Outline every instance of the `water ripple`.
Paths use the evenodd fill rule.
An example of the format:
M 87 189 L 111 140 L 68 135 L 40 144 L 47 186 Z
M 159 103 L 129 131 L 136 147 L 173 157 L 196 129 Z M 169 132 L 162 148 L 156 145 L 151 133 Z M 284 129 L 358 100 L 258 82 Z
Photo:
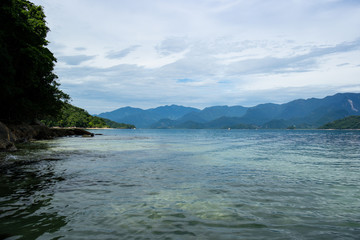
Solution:
M 0 238 L 47 239 L 357 239 L 360 234 L 360 189 L 358 184 L 360 167 L 360 132 L 298 131 L 253 131 L 191 130 L 138 130 L 134 131 L 106 130 L 97 130 L 93 132 L 104 134 L 91 139 L 71 138 L 44 141 L 9 155 L 2 155 L 0 166 Z

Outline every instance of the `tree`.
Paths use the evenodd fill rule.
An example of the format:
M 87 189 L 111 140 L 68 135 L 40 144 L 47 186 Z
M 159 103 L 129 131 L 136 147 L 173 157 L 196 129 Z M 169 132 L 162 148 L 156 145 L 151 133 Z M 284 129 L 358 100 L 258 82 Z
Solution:
M 60 113 L 55 117 L 50 117 L 41 121 L 45 124 L 50 127 L 73 127 L 96 128 L 116 128 L 131 129 L 136 127 L 133 125 L 121 123 L 117 123 L 107 119 L 101 118 L 96 116 L 92 116 L 85 110 L 67 103 L 65 103 L 61 109 Z
M 318 128 L 321 129 L 360 129 L 360 116 L 349 116 L 342 119 L 339 119 L 332 122 L 330 122 Z
M 68 100 L 69 96 L 61 91 L 57 81 L 57 77 L 53 72 L 56 59 L 50 50 L 47 48 L 48 42 L 46 38 L 49 28 L 46 26 L 45 15 L 41 6 L 37 6 L 26 0 L 1 0 L 0 3 L 0 106 L 0 121 L 10 122 L 19 121 L 29 121 L 55 115 L 59 112 L 64 102 Z

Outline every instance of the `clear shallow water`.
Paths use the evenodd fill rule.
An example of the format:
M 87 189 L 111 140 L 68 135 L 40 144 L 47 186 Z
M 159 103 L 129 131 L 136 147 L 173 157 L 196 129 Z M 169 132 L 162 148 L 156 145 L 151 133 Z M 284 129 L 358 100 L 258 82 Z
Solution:
M 96 130 L 92 132 L 105 134 L 91 138 L 64 138 L 48 141 L 41 141 L 27 145 L 19 152 L 8 154 L 0 153 L 0 238 L 19 239 L 360 239 L 360 131 L 284 131 L 228 130 Z

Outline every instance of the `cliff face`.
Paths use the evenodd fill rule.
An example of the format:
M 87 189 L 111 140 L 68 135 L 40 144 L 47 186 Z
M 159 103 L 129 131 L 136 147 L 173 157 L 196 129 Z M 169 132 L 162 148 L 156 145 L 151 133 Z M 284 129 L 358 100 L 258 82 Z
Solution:
M 37 124 L 39 125 L 21 124 L 10 124 L 6 125 L 0 121 L 0 151 L 13 151 L 17 150 L 15 143 L 26 142 L 31 140 L 52 139 L 58 137 L 70 136 L 75 135 L 89 136 L 93 136 L 93 134 L 83 129 L 75 128 L 70 129 L 56 128 L 49 128 L 43 125 Z

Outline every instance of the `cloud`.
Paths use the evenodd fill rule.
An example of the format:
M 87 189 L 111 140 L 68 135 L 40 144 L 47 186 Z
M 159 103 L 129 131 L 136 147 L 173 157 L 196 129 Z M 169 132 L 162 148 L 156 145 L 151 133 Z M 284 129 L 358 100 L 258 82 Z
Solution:
M 59 67 L 55 70 L 61 78 L 62 87 L 72 96 L 82 99 L 82 103 L 86 103 L 85 98 L 99 109 L 102 105 L 96 104 L 95 100 L 119 107 L 126 105 L 148 108 L 164 104 L 170 104 L 175 103 L 189 106 L 202 107 L 213 105 L 253 105 L 265 100 L 275 102 L 290 100 L 300 97 L 310 97 L 309 93 L 299 94 L 309 87 L 315 88 L 311 93 L 316 97 L 322 97 L 321 92 L 326 90 L 332 94 L 339 85 L 335 79 L 345 73 L 336 71 L 336 66 L 343 63 L 342 58 L 350 60 L 348 56 L 356 56 L 360 46 L 358 41 L 346 42 L 327 47 L 313 45 L 299 46 L 297 50 L 305 48 L 297 55 L 292 52 L 288 54 L 276 54 L 280 57 L 249 58 L 246 51 L 265 47 L 269 53 L 273 53 L 276 46 L 271 42 L 253 43 L 242 47 L 238 52 L 228 52 L 232 47 L 241 45 L 243 43 L 227 41 L 226 43 L 214 45 L 201 42 L 190 42 L 191 46 L 183 57 L 161 67 L 149 68 L 134 64 L 119 64 L 109 67 L 92 67 L 84 65 L 75 65 L 71 67 Z M 324 70 L 324 61 L 338 58 L 340 59 L 332 63 L 335 68 L 325 73 L 319 73 Z M 228 63 L 226 57 L 234 55 L 245 60 Z M 217 52 L 225 52 L 225 55 L 219 58 Z M 350 84 L 354 84 L 351 77 L 346 80 Z M 282 45 L 287 49 L 292 49 L 292 46 Z M 281 97 L 277 95 L 278 91 L 282 91 Z M 91 111 L 101 112 L 95 108 Z M 351 75 L 356 75 L 355 69 Z
M 267 101 L 280 102 L 306 97 L 321 97 L 335 93 L 345 88 L 359 89 L 358 77 L 360 73 L 360 43 L 358 27 L 360 20 L 360 2 L 355 0 L 320 0 L 316 1 L 258 0 L 249 1 L 237 0 L 205 0 L 191 1 L 173 0 L 105 1 L 66 0 L 60 1 L 33 0 L 38 4 L 44 5 L 48 24 L 51 30 L 48 35 L 49 47 L 58 59 L 55 71 L 63 88 L 69 93 L 76 103 L 92 112 L 99 112 L 107 106 L 119 107 L 128 105 L 136 107 L 154 107 L 164 104 L 181 104 L 200 108 L 213 105 L 251 105 Z
M 314 70 L 317 66 L 317 59 L 333 54 L 344 53 L 360 49 L 360 41 L 358 40 L 352 42 L 346 42 L 335 45 L 337 46 L 325 47 L 313 47 L 310 52 L 290 57 L 279 58 L 269 57 L 250 59 L 242 60 L 228 65 L 228 71 L 231 75 L 236 74 L 264 74 L 279 73 L 298 72 L 302 72 Z
M 177 79 L 176 82 L 179 83 L 186 83 L 197 82 L 194 80 L 185 78 L 183 79 Z
M 68 65 L 77 65 L 81 64 L 81 63 L 95 58 L 95 56 L 79 55 L 76 55 L 72 56 L 60 56 L 58 59 L 58 61 L 64 62 Z
M 120 51 L 113 51 L 107 54 L 107 58 L 112 59 L 120 59 L 125 57 L 129 54 L 134 51 L 141 46 L 139 45 L 134 45 L 132 46 L 127 48 Z
M 186 38 L 182 37 L 172 37 L 164 40 L 158 45 L 155 47 L 158 53 L 162 54 L 163 55 L 169 55 L 174 53 L 178 53 L 183 51 L 187 49 L 188 47 L 188 43 Z
M 339 67 L 351 65 L 348 63 L 342 63 L 335 66 Z
M 84 47 L 76 47 L 75 50 L 80 51 L 85 51 L 87 49 Z

